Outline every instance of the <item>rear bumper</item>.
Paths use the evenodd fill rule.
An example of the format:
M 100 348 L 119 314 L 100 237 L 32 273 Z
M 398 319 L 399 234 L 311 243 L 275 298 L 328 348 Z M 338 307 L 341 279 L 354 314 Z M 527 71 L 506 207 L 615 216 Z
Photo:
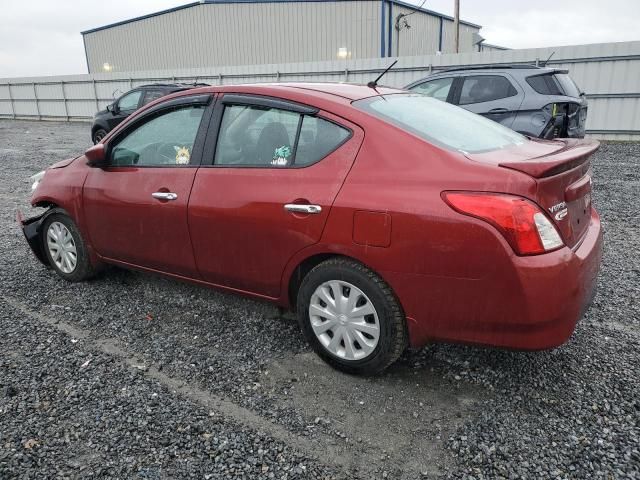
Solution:
M 26 240 L 37 259 L 46 266 L 50 266 L 46 258 L 41 233 L 42 224 L 47 212 L 44 213 L 38 216 L 27 219 L 24 218 L 21 212 L 17 212 L 16 219 L 22 230 Z
M 593 210 L 590 227 L 579 247 L 572 249 L 566 247 L 547 254 L 529 257 L 520 257 L 512 255 L 509 262 L 498 264 L 494 272 L 482 279 L 438 278 L 416 275 L 406 278 L 397 274 L 390 282 L 396 289 L 408 317 L 408 327 L 411 347 L 419 347 L 430 341 L 482 344 L 521 350 L 540 350 L 556 347 L 566 342 L 593 299 L 602 255 L 603 239 L 599 215 Z M 409 291 L 413 297 L 406 297 Z

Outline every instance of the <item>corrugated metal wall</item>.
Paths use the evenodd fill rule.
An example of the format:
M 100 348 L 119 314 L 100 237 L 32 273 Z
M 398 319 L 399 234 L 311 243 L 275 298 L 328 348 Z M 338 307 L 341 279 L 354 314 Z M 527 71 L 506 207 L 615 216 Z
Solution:
M 400 36 L 400 56 L 433 54 L 440 49 L 446 54 L 454 51 L 453 24 L 451 20 L 396 4 L 388 0 L 343 0 L 339 1 L 304 1 L 209 3 L 195 5 L 85 33 L 84 38 L 89 73 L 102 72 L 104 63 L 117 72 L 210 66 L 249 65 L 272 63 L 333 60 L 337 58 L 339 49 L 344 48 L 351 59 L 398 55 L 397 43 Z M 480 29 L 461 22 L 460 29 L 460 51 L 473 51 L 471 33 Z M 397 32 L 394 19 L 401 13 L 412 15 L 406 18 L 411 28 Z
M 208 66 L 258 64 L 286 62 L 302 62 L 309 59 L 320 60 L 332 60 L 337 58 L 338 49 L 344 47 L 349 51 L 352 58 L 370 58 L 380 55 L 381 3 L 374 1 L 343 1 L 339 2 L 226 3 L 218 4 L 203 4 L 98 31 L 84 35 L 88 62 L 90 72 L 100 72 L 106 62 L 117 72 Z
M 365 83 L 375 77 L 377 73 L 390 64 L 392 58 L 373 58 L 339 61 L 296 63 L 159 71 L 47 77 L 0 79 L 0 117 L 21 118 L 87 119 L 118 95 L 137 85 L 162 81 L 202 81 L 214 84 L 225 84 L 288 81 L 345 81 Z M 383 80 L 383 84 L 400 87 L 425 76 L 430 72 L 456 65 L 520 63 L 534 63 L 538 60 L 545 60 L 555 51 L 549 66 L 569 69 L 572 77 L 587 94 L 589 101 L 587 129 L 594 136 L 607 139 L 640 140 L 640 42 L 615 43 L 531 49 L 405 57 L 400 57 L 398 64 Z
M 407 56 L 429 54 L 433 54 L 440 49 L 440 28 L 441 20 L 439 17 L 422 14 L 412 14 L 413 10 L 396 5 L 390 4 L 391 8 L 389 9 L 391 16 L 392 44 L 391 55 L 396 56 Z M 395 27 L 395 19 L 399 14 L 410 15 L 406 20 L 410 28 L 402 28 L 399 33 Z M 447 19 L 443 22 L 449 22 Z M 454 51 L 450 49 L 449 53 Z

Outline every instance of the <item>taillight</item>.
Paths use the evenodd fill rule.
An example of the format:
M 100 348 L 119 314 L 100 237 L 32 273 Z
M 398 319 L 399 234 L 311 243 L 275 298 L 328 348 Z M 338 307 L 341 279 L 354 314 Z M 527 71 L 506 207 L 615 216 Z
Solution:
M 452 208 L 460 213 L 478 218 L 491 224 L 498 229 L 518 255 L 532 255 L 544 253 L 562 247 L 563 243 L 555 227 L 540 208 L 534 203 L 522 197 L 505 194 L 474 192 L 443 192 L 443 198 Z

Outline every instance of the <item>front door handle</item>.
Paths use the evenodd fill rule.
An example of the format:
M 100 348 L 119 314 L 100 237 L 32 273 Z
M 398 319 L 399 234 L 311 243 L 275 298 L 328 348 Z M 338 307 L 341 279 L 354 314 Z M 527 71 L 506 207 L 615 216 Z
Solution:
M 321 205 L 303 204 L 285 204 L 284 207 L 286 211 L 292 212 L 312 214 L 317 214 L 321 213 L 322 209 Z
M 489 110 L 488 114 L 503 114 L 508 112 L 509 110 L 506 108 L 496 108 Z
M 170 192 L 155 192 L 151 194 L 153 198 L 161 200 L 175 200 L 179 197 L 176 193 Z

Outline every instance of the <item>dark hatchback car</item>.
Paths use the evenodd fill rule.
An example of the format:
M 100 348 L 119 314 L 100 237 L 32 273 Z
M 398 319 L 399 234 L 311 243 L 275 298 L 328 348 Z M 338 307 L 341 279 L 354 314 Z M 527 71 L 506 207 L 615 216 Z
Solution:
M 461 107 L 486 117 L 527 136 L 547 139 L 572 137 L 577 138 L 584 138 L 587 113 L 587 101 L 585 96 L 568 74 L 567 70 L 538 67 L 531 65 L 508 65 L 506 66 L 481 66 L 449 69 L 409 84 L 405 88 Z
M 125 93 L 103 110 L 96 113 L 91 131 L 91 137 L 94 144 L 99 142 L 112 130 L 131 114 L 139 108 L 157 99 L 169 94 L 185 90 L 199 86 L 208 86 L 205 84 L 180 84 L 173 83 L 169 84 L 150 84 L 137 87 Z

